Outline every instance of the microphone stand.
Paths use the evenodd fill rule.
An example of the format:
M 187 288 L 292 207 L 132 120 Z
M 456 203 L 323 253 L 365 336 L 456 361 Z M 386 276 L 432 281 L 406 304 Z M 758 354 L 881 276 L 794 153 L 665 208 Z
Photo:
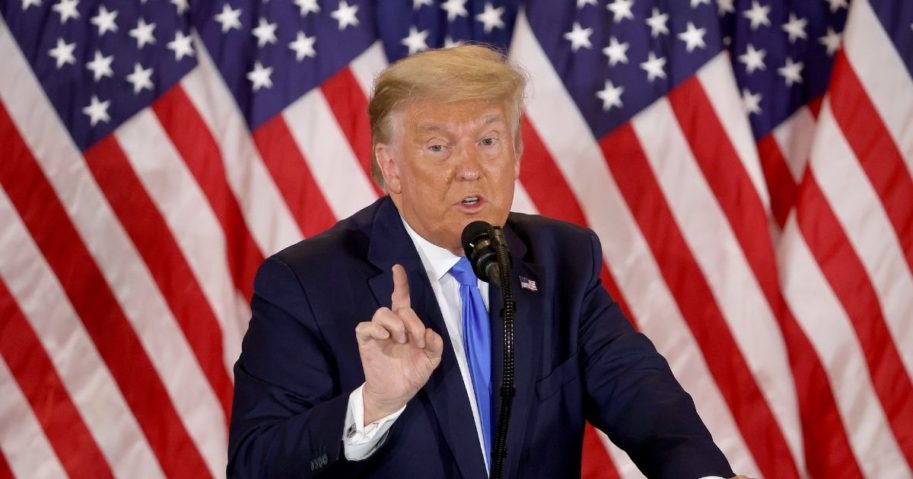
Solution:
M 493 230 L 494 242 L 499 266 L 502 306 L 500 313 L 503 321 L 503 352 L 502 377 L 500 390 L 501 402 L 495 439 L 492 448 L 492 455 L 493 461 L 491 479 L 503 479 L 504 460 L 507 454 L 507 437 L 512 401 L 515 395 L 514 376 L 515 371 L 514 350 L 514 321 L 515 305 L 511 281 L 512 271 L 505 238 L 502 229 L 494 226 Z

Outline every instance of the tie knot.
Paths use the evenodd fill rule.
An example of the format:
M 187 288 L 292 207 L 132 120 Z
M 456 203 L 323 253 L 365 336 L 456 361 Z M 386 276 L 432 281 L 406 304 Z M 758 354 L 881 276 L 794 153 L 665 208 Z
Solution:
M 477 286 L 477 278 L 467 258 L 464 256 L 450 269 L 449 273 L 463 286 Z

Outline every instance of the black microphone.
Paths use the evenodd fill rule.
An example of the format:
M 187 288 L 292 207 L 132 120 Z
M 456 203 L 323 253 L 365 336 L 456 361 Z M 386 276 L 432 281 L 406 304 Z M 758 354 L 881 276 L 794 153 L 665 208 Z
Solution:
M 461 241 L 465 254 L 471 265 L 476 276 L 483 281 L 493 283 L 500 288 L 500 270 L 495 242 L 495 235 L 493 227 L 489 223 L 480 220 L 468 224 L 464 229 L 461 236 Z
M 492 460 L 491 479 L 503 479 L 504 463 L 507 453 L 507 435 L 513 399 L 516 393 L 514 377 L 515 368 L 514 339 L 514 320 L 515 306 L 510 278 L 511 274 L 511 265 L 505 237 L 501 228 L 496 228 L 484 221 L 476 221 L 464 227 L 461 240 L 466 255 L 477 277 L 484 281 L 494 284 L 501 289 L 501 317 L 503 321 L 503 360 L 500 392 L 501 402 L 497 426 L 491 453 Z M 502 289 L 502 271 L 504 275 L 504 286 Z

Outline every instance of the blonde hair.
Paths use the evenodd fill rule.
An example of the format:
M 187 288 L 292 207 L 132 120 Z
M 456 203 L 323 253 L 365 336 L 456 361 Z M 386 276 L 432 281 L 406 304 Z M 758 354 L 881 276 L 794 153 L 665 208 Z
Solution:
M 388 143 L 393 133 L 393 126 L 390 120 L 392 114 L 413 101 L 424 100 L 445 103 L 454 103 L 472 101 L 489 101 L 508 104 L 508 120 L 513 128 L 515 151 L 518 157 L 522 149 L 519 123 L 527 77 L 522 70 L 511 64 L 503 54 L 486 45 L 470 44 L 445 49 L 429 50 L 404 58 L 390 66 L 379 75 L 375 81 L 374 93 L 369 103 L 368 110 L 372 136 L 372 177 L 383 190 L 384 182 L 373 148 L 379 143 Z

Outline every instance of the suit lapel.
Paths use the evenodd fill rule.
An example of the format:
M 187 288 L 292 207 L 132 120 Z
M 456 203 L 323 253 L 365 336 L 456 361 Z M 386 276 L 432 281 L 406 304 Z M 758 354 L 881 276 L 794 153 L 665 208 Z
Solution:
M 515 383 L 516 393 L 513 400 L 508 431 L 507 453 L 504 472 L 505 477 L 513 477 L 516 473 L 524 441 L 530 407 L 535 395 L 533 349 L 541 344 L 542 324 L 541 316 L 548 313 L 544 310 L 544 300 L 540 293 L 543 289 L 536 264 L 525 260 L 526 246 L 508 226 L 505 230 L 510 252 L 512 272 L 512 287 L 516 305 L 514 320 Z M 499 387 L 502 383 L 504 327 L 500 314 L 501 306 L 501 291 L 490 287 L 489 310 L 492 327 L 493 402 L 494 406 L 493 416 L 497 425 L 501 402 Z M 526 287 L 521 287 L 521 277 L 527 281 Z
M 369 285 L 379 305 L 389 306 L 393 287 L 391 269 L 394 264 L 401 264 L 406 270 L 409 279 L 411 306 L 423 322 L 442 337 L 444 344 L 442 361 L 418 396 L 433 409 L 439 424 L 439 428 L 447 443 L 463 476 L 467 478 L 485 477 L 485 470 L 467 394 L 450 339 L 432 288 L 417 252 L 392 201 L 387 199 L 380 205 L 371 232 L 367 259 L 380 270 L 377 275 L 369 279 Z

